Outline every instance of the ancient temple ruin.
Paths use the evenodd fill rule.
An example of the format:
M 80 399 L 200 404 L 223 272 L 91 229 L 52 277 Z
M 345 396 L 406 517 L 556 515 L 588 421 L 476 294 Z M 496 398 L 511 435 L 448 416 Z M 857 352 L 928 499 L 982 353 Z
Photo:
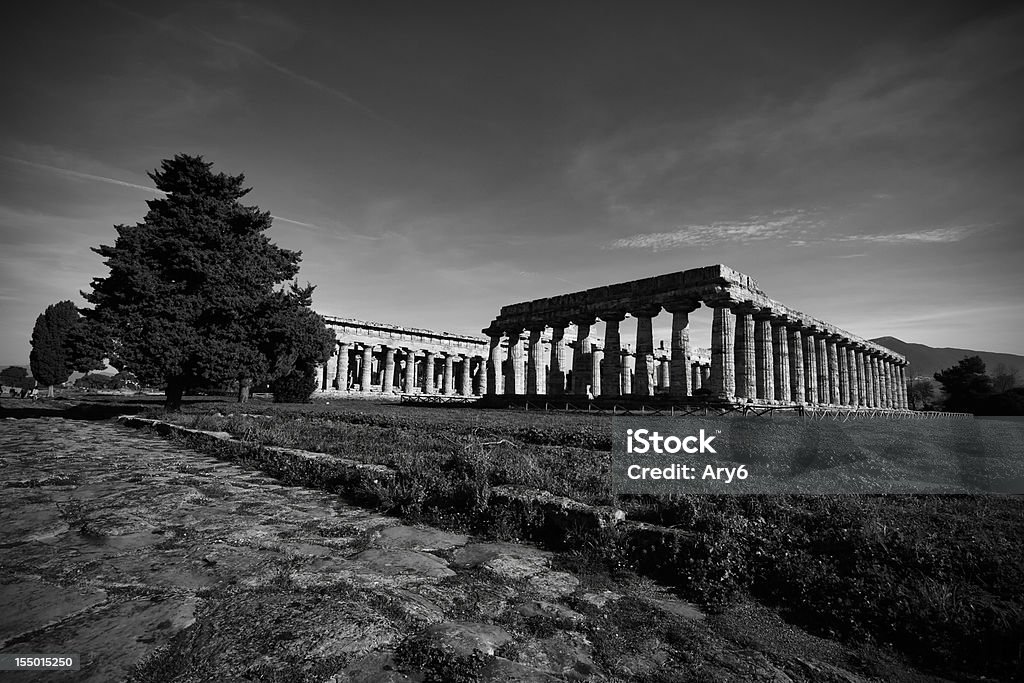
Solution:
M 644 398 L 664 393 L 678 401 L 708 400 L 775 405 L 814 405 L 906 409 L 906 359 L 902 355 L 768 298 L 752 278 L 721 264 L 505 306 L 484 333 L 488 335 L 486 394 L 628 396 Z M 703 304 L 713 310 L 710 363 L 694 362 L 689 336 L 689 316 Z M 652 320 L 664 310 L 673 317 L 669 353 L 660 356 L 653 344 Z M 636 352 L 625 351 L 620 344 L 620 324 L 629 316 L 636 318 Z M 591 339 L 591 327 L 600 319 L 605 325 L 603 344 Z M 576 329 L 575 342 L 566 337 L 570 325 Z

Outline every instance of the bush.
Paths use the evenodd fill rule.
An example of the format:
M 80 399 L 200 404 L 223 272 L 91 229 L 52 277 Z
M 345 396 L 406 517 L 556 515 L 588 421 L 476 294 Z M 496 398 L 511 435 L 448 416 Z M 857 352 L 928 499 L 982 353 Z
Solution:
M 292 372 L 270 383 L 275 403 L 310 403 L 310 398 L 316 387 L 316 381 L 313 375 L 297 371 Z

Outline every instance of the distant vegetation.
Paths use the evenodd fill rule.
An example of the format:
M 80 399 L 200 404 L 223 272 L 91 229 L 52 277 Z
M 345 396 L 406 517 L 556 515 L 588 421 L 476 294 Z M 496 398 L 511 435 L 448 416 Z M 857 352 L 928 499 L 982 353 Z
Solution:
M 1018 373 L 1016 368 L 1008 370 L 1003 366 L 998 366 L 993 377 L 987 373 L 985 364 L 979 356 L 964 357 L 957 365 L 937 373 L 933 376 L 940 384 L 945 395 L 944 410 L 951 412 L 968 412 L 980 415 L 1024 415 L 1024 387 L 1015 387 Z

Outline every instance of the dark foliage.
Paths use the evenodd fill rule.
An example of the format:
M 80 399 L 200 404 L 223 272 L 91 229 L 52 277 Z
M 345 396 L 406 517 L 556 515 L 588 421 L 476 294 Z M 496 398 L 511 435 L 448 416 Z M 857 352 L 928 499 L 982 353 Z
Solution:
M 80 316 L 74 302 L 66 300 L 49 306 L 37 319 L 31 338 L 32 350 L 30 354 L 30 363 L 33 377 L 42 385 L 51 387 L 66 382 L 75 368 L 68 348 L 68 335 L 77 324 Z
M 32 388 L 36 385 L 34 378 L 29 377 L 28 371 L 24 367 L 18 366 L 11 366 L 0 372 L 0 384 L 11 387 L 24 388 Z
M 93 280 L 91 292 L 82 294 L 94 308 L 82 310 L 86 322 L 74 337 L 75 357 L 80 369 L 94 368 L 96 360 L 105 356 L 117 369 L 130 369 L 144 385 L 164 385 L 169 409 L 177 406 L 186 391 L 225 385 L 242 378 L 258 384 L 297 371 L 306 372 L 329 356 L 332 337 L 320 317 L 309 309 L 312 287 L 279 287 L 296 276 L 301 254 L 275 246 L 264 233 L 271 225 L 270 214 L 239 202 L 250 190 L 243 187 L 244 177 L 211 172 L 212 164 L 197 156 L 177 155 L 149 175 L 166 197 L 148 201 L 149 209 L 144 221 L 134 226 L 118 225 L 115 245 L 95 248 L 111 271 L 107 277 Z
M 983 399 L 992 393 L 992 380 L 986 373 L 985 364 L 979 356 L 971 356 L 963 359 L 956 365 L 934 375 L 935 379 L 941 384 L 947 396 L 945 404 L 946 410 L 952 412 L 974 412 L 978 407 Z
M 287 374 L 274 380 L 271 384 L 271 391 L 274 397 L 274 401 L 280 403 L 307 403 L 316 386 L 315 379 L 311 373 L 294 370 Z

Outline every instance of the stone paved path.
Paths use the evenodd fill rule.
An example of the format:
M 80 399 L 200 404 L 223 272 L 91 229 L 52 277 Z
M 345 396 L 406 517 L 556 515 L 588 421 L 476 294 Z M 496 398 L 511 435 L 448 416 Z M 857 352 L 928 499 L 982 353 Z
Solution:
M 355 681 L 491 680 L 495 681 L 614 680 L 670 680 L 861 681 L 861 677 L 808 655 L 806 633 L 787 645 L 795 654 L 779 656 L 779 637 L 759 651 L 746 634 L 740 644 L 715 634 L 700 611 L 648 583 L 625 595 L 617 585 L 582 586 L 577 576 L 551 568 L 552 554 L 527 545 L 483 542 L 434 529 L 403 526 L 399 521 L 342 503 L 335 495 L 279 484 L 266 476 L 183 448 L 158 437 L 106 422 L 77 422 L 58 419 L 0 420 L 0 653 L 78 653 L 84 662 L 79 673 L 0 674 L 11 681 L 202 681 L 206 680 Z M 820 655 L 834 661 L 826 640 Z M 739 620 L 745 629 L 762 617 Z

